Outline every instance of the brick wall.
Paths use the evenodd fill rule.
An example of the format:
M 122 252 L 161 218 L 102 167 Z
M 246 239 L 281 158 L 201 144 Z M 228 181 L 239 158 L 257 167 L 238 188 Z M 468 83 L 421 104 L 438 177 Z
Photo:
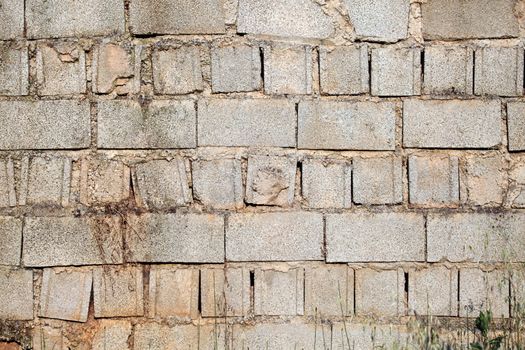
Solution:
M 139 350 L 188 349 L 346 349 L 343 334 L 350 335 L 357 349 L 370 349 L 373 343 L 406 339 L 405 316 L 430 314 L 451 322 L 490 307 L 497 317 L 513 317 L 512 300 L 525 296 L 525 286 L 515 273 L 525 261 L 525 134 L 524 71 L 525 3 L 508 0 L 374 0 L 155 0 L 0 0 L 0 333 L 0 348 Z

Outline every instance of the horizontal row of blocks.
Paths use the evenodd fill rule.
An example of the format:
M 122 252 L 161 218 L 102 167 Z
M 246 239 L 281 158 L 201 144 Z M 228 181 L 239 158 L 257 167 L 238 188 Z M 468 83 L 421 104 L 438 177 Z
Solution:
M 100 101 L 92 105 L 97 111 L 97 146 L 103 149 L 194 148 L 198 146 L 251 147 L 296 147 L 302 149 L 352 150 L 396 150 L 396 126 L 399 110 L 402 109 L 402 145 L 407 148 L 491 149 L 501 145 L 504 125 L 502 110 L 507 109 L 508 148 L 512 151 L 525 151 L 525 102 L 503 103 L 497 100 L 428 100 L 408 99 L 402 102 L 361 102 L 321 100 L 307 100 L 296 103 L 282 99 L 235 99 L 207 98 L 196 101 L 192 100 L 155 100 L 144 106 L 133 100 Z M 50 101 L 0 101 L 0 149 L 8 150 L 25 149 L 75 149 L 88 148 L 91 143 L 91 110 L 89 101 L 54 100 Z
M 309 46 L 292 46 L 274 43 L 266 46 L 239 44 L 231 46 L 216 46 L 211 49 L 211 89 L 213 93 L 246 92 L 262 90 L 269 95 L 311 94 L 319 90 L 315 85 L 320 83 L 319 93 L 327 95 L 347 95 L 370 94 L 374 96 L 410 96 L 423 94 L 438 95 L 480 95 L 523 96 L 524 52 L 522 47 L 480 47 L 475 49 L 459 45 L 445 46 L 434 45 L 421 48 L 382 47 L 369 49 L 366 45 L 313 48 Z M 144 45 L 110 44 L 98 44 L 93 50 L 92 75 L 91 79 L 93 92 L 103 94 L 113 92 L 119 95 L 141 92 L 141 64 L 143 59 L 152 65 L 154 92 L 163 95 L 182 95 L 204 90 L 204 70 L 201 55 L 208 50 L 208 46 L 198 46 L 164 47 L 153 49 L 151 61 L 144 53 L 148 47 Z M 36 94 L 43 96 L 85 94 L 87 78 L 86 69 L 86 54 L 78 42 L 64 43 L 42 43 L 37 45 L 36 56 Z M 4 63 L 0 67 L 0 95 L 16 96 L 30 94 L 28 48 L 16 48 L 5 44 L 0 47 Z
M 511 283 L 508 272 L 497 270 L 486 272 L 476 268 L 452 268 L 436 265 L 422 269 L 402 269 L 380 270 L 369 268 L 354 269 L 344 265 L 325 265 L 313 267 L 259 268 L 254 270 L 244 267 L 210 268 L 204 269 L 156 265 L 149 267 L 145 275 L 141 266 L 107 266 L 91 268 L 43 269 L 38 317 L 87 322 L 91 292 L 93 287 L 95 318 L 134 317 L 195 319 L 200 317 L 295 316 L 307 315 L 321 318 L 359 316 L 399 316 L 408 314 L 442 316 L 469 316 L 490 308 L 496 317 L 508 317 L 525 302 L 524 270 L 513 270 L 515 278 Z M 28 270 L 0 268 L 0 297 L 11 302 L 0 305 L 1 319 L 33 320 L 33 272 Z

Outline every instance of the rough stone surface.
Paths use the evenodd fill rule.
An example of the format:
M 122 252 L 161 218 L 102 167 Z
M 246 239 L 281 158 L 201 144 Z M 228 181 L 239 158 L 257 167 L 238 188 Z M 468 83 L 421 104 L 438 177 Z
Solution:
M 275 47 L 264 47 L 264 90 L 266 94 L 308 94 L 312 93 L 312 48 L 308 46 L 279 46 Z
M 404 274 L 402 269 L 392 270 L 375 270 L 367 268 L 355 270 L 355 300 L 356 314 L 363 316 L 367 315 L 384 316 L 397 316 L 405 314 L 404 295 Z
M 255 270 L 254 303 L 254 311 L 256 315 L 304 315 L 304 269 L 300 268 L 296 268 L 286 271 L 280 271 L 268 269 Z
M 207 269 L 201 270 L 201 292 L 202 314 L 203 317 L 247 316 L 251 308 L 250 291 L 250 271 L 245 268 L 229 268 L 223 269 Z
M 22 163 L 22 168 L 21 172 L 24 176 L 21 180 L 18 199 L 19 205 L 27 204 L 32 205 L 68 206 L 70 198 L 71 175 L 72 163 L 71 158 L 53 157 L 35 157 L 30 159 L 25 157 Z
M 33 274 L 31 270 L 15 269 L 0 267 L 0 300 L 9 301 L 0 303 L 0 319 L 7 320 L 33 320 Z
M 472 100 L 464 101 L 455 100 L 439 101 L 420 101 L 411 99 L 404 102 L 403 111 L 403 146 L 408 147 L 431 148 L 491 148 L 500 144 L 501 114 L 500 101 L 476 101 Z
M 508 102 L 507 105 L 508 133 L 509 151 L 525 151 L 525 103 L 519 102 Z
M 473 156 L 466 159 L 461 179 L 462 186 L 460 186 L 462 191 L 460 196 L 463 202 L 470 204 L 481 206 L 498 206 L 502 204 L 505 196 L 507 179 L 506 171 L 507 169 L 506 162 L 502 158 L 495 156 L 477 157 Z
M 525 158 L 518 158 L 512 162 L 512 165 L 509 174 L 509 181 L 510 183 L 509 188 L 508 197 L 511 203 L 514 208 L 525 208 Z
M 508 275 L 503 271 L 494 270 L 489 272 L 483 272 L 482 270 L 473 268 L 461 268 L 460 273 L 459 304 L 459 314 L 463 317 L 477 315 L 480 311 L 491 310 L 494 317 L 509 317 L 509 284 Z
M 49 349 L 64 350 L 64 346 L 67 346 L 67 340 L 63 334 L 63 330 L 45 326 L 41 327 L 35 327 L 32 332 L 32 345 L 34 350 L 44 350 Z
M 421 91 L 421 54 L 419 49 L 401 48 L 386 48 L 380 48 L 372 49 L 371 60 L 371 94 L 378 96 L 404 96 L 419 95 Z
M 261 89 L 262 85 L 261 76 L 261 59 L 259 47 L 244 44 L 221 47 L 216 47 L 211 50 L 211 70 L 212 90 L 217 93 L 226 92 L 240 92 L 255 91 Z
M 26 47 L 18 47 L 6 42 L 0 42 L 0 95 L 15 96 L 28 94 L 29 74 L 28 51 Z M 0 6 L 0 22 L 1 24 L 2 13 L 2 9 Z M 0 36 L 4 33 L 2 32 Z
M 153 76 L 155 92 L 162 94 L 185 94 L 203 90 L 203 83 L 200 58 L 200 48 L 193 46 L 184 46 L 179 48 L 167 50 L 156 50 L 153 54 L 152 58 L 153 64 Z
M 332 327 L 332 336 L 331 349 L 343 349 L 348 348 L 348 341 L 346 337 L 348 335 L 351 346 L 355 349 L 394 349 L 399 348 L 408 344 L 413 344 L 413 339 L 404 327 L 397 327 L 393 325 L 383 325 L 375 323 L 368 324 L 348 323 L 335 323 Z
M 524 52 L 523 48 L 511 47 L 485 47 L 480 49 L 476 50 L 475 70 L 475 84 L 474 91 L 476 95 L 490 95 L 513 96 L 519 96 L 523 95 Z
M 307 159 L 302 164 L 302 194 L 309 208 L 350 208 L 352 204 L 352 177 L 351 166 L 346 162 L 327 159 Z
M 98 45 L 94 48 L 93 59 L 92 78 L 93 92 L 97 93 L 106 94 L 114 92 L 118 95 L 124 95 L 133 92 L 137 92 L 140 88 L 140 60 L 141 46 L 133 48 L 121 45 L 110 43 Z
M 17 0 L 0 0 L 0 23 L 2 23 L 2 29 L 0 32 L 0 40 L 8 40 L 12 39 L 21 38 L 24 36 L 24 2 Z
M 395 104 L 388 102 L 357 102 L 305 101 L 299 103 L 298 114 L 298 147 L 302 149 L 369 150 L 395 150 Z
M 320 60 L 319 64 L 320 74 L 320 86 L 322 94 L 335 95 L 350 95 L 363 94 L 369 92 L 369 69 L 368 48 L 365 44 L 361 46 L 349 46 L 321 47 L 319 52 Z
M 285 350 L 322 348 L 324 345 L 329 346 L 331 338 L 330 330 L 325 326 L 323 330 L 319 324 L 317 328 L 314 324 L 295 323 L 268 323 L 253 325 L 235 325 L 232 331 L 235 336 L 229 343 L 231 349 L 240 349 L 244 348 L 253 349 L 281 349 Z
M 11 158 L 6 160 L 0 160 L 0 207 L 14 207 L 17 205 L 17 201 L 15 188 L 15 184 L 14 163 Z
M 329 265 L 327 266 L 306 268 L 305 275 L 305 315 L 314 316 L 319 318 L 336 317 L 343 315 L 352 315 L 354 308 L 354 270 L 345 265 Z
M 118 350 L 129 350 L 128 340 L 132 332 L 132 326 L 129 321 L 109 320 L 102 320 L 98 329 L 93 338 L 92 347 L 93 350 L 105 350 L 109 349 Z
M 226 258 L 230 261 L 284 261 L 307 260 L 323 260 L 322 248 L 323 240 L 323 216 L 317 213 L 299 212 L 275 212 L 257 214 L 251 213 L 241 214 L 233 214 L 229 216 L 226 229 Z
M 10 265 L 14 266 L 20 264 L 20 260 L 22 248 L 22 220 L 17 218 L 10 217 L 4 216 L 6 217 L 0 217 L 0 250 L 2 253 L 0 256 L 0 265 Z
M 110 160 L 101 158 L 91 160 L 87 159 L 82 162 L 83 170 L 81 180 L 83 184 L 81 191 L 81 201 L 87 204 L 103 204 L 120 202 L 126 200 L 130 194 L 130 168 L 118 160 Z
M 425 229 L 423 216 L 415 213 L 362 213 L 358 212 L 349 214 L 326 214 L 326 240 L 327 262 L 366 262 L 375 261 L 379 262 L 392 261 L 425 261 Z
M 424 51 L 424 81 L 423 90 L 425 94 L 443 95 L 452 94 L 464 95 L 473 93 L 473 80 L 474 54 L 472 48 L 461 46 L 441 46 L 436 45 L 426 47 Z
M 458 271 L 454 268 L 450 269 L 444 266 L 437 266 L 419 270 L 416 269 L 409 272 L 408 306 L 411 313 L 418 315 L 447 316 L 458 316 L 458 311 L 457 299 L 458 293 Z
M 156 323 L 143 323 L 135 326 L 134 331 L 134 349 L 141 349 L 159 350 L 168 349 L 186 349 L 191 350 L 198 349 L 199 329 L 197 326 L 191 324 L 170 326 Z
M 353 158 L 353 185 L 352 190 L 354 202 L 361 204 L 379 205 L 380 204 L 397 204 L 403 202 L 403 173 L 402 160 L 398 157 L 389 157 L 385 158 Z

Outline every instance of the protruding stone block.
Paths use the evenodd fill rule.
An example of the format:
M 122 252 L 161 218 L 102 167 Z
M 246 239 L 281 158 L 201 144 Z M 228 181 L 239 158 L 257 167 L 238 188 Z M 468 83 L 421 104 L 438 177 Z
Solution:
M 362 316 L 370 315 L 381 316 L 401 316 L 405 314 L 404 290 L 405 281 L 404 278 L 404 273 L 402 269 L 392 270 L 375 270 L 368 268 L 355 270 L 355 292 L 356 314 Z
M 0 319 L 7 320 L 33 320 L 33 272 L 29 270 L 6 268 L 0 267 L 0 300 L 5 301 L 0 304 Z
M 123 95 L 131 93 L 137 93 L 140 89 L 140 81 L 141 61 L 140 56 L 142 47 L 139 45 L 133 49 L 130 45 L 122 45 L 110 43 L 102 44 L 95 47 L 93 52 L 92 79 L 93 92 L 103 94 L 114 93 L 118 95 Z
M 302 164 L 302 192 L 303 196 L 309 208 L 350 208 L 352 204 L 352 174 L 350 164 L 344 161 L 338 161 L 326 159 L 307 159 Z
M 402 159 L 397 157 L 377 158 L 353 158 L 353 186 L 352 190 L 354 202 L 360 204 L 376 205 L 383 204 L 397 204 L 403 202 L 403 172 Z
M 29 80 L 29 74 L 28 51 L 26 46 L 18 47 L 9 42 L 0 42 L 0 95 L 15 96 L 28 94 Z M 0 23 L 4 23 L 0 34 L 0 38 L 4 32 L 6 24 L 1 20 L 4 11 L 8 11 L 10 12 L 13 7 L 3 9 L 0 1 Z M 18 0 L 13 1 L 18 3 Z
M 378 96 L 404 96 L 419 95 L 421 92 L 421 54 L 420 50 L 416 48 L 393 48 L 385 47 L 372 49 L 371 64 L 371 94 Z
M 22 248 L 22 220 L 18 218 L 4 216 L 0 218 L 0 250 L 2 253 L 0 256 L 0 265 L 20 265 L 20 260 Z
M 266 94 L 312 94 L 312 48 L 308 46 L 304 47 L 280 46 L 275 47 L 264 47 L 264 89 Z
M 476 50 L 475 71 L 475 82 L 474 91 L 476 95 L 522 96 L 524 91 L 523 86 L 524 64 L 524 51 L 522 47 L 486 47 Z
M 423 89 L 425 94 L 442 95 L 459 94 L 457 95 L 473 94 L 473 82 L 474 54 L 472 49 L 468 47 L 458 46 L 442 46 L 435 45 L 424 48 L 424 84 Z
M 211 49 L 211 69 L 212 91 L 218 93 L 225 92 L 243 92 L 259 90 L 262 86 L 261 79 L 261 57 L 259 47 L 242 44 L 233 46 L 218 47 Z
M 184 46 L 179 48 L 166 50 L 154 50 L 152 58 L 154 87 L 155 91 L 160 94 L 184 94 L 191 93 L 195 91 L 201 91 L 203 88 L 203 83 L 200 58 L 200 49 L 196 46 Z
M 280 271 L 267 269 L 255 270 L 254 300 L 254 311 L 256 315 L 304 315 L 304 269 L 300 268 L 295 268 L 287 271 Z
M 326 47 L 321 47 L 319 52 L 320 60 L 320 83 L 321 93 L 331 95 L 353 95 L 367 93 L 369 90 L 369 69 L 368 48 L 365 44 L 361 46 L 348 46 Z

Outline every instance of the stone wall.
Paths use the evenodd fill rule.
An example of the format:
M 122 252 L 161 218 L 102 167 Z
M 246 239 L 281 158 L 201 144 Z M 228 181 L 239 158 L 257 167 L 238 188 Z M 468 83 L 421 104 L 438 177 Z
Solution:
M 524 3 L 513 0 L 191 0 L 0 0 L 0 345 L 0 349 L 102 349 L 106 350 L 225 349 L 346 349 L 347 335 L 358 349 L 370 349 L 374 343 L 406 339 L 404 323 L 413 315 L 430 315 L 452 322 L 490 307 L 497 317 L 513 317 L 515 300 L 525 297 L 525 284 L 517 273 L 525 259 L 525 196 Z

